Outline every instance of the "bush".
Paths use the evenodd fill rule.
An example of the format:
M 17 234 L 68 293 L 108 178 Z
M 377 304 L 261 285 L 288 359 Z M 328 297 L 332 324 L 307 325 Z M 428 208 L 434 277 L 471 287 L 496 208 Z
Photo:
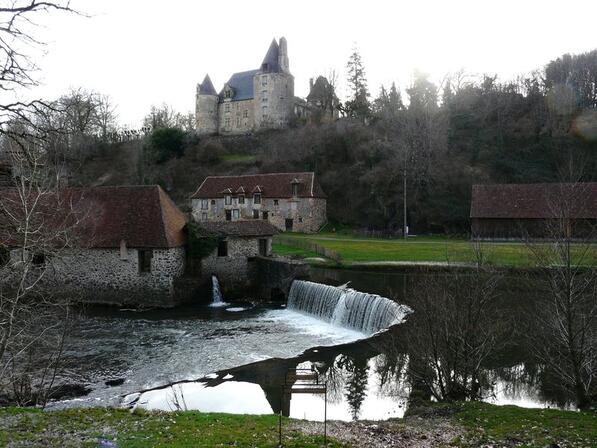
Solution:
M 152 132 L 149 138 L 149 145 L 155 154 L 156 162 L 158 163 L 162 163 L 174 157 L 180 158 L 184 155 L 186 143 L 186 136 L 185 132 L 178 128 L 158 128 Z

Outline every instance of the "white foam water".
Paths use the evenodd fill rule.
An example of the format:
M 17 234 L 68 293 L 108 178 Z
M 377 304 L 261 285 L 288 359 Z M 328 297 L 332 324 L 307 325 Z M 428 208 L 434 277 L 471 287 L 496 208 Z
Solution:
M 208 306 L 213 307 L 221 307 L 228 306 L 229 303 L 224 302 L 220 289 L 219 282 L 216 276 L 212 274 L 212 303 Z
M 411 312 L 410 308 L 378 295 L 360 292 L 346 287 L 340 288 L 322 284 L 306 281 L 295 280 L 290 289 L 288 301 L 288 309 L 311 315 L 330 323 L 341 327 L 353 329 L 367 334 L 371 334 L 402 322 L 406 315 Z

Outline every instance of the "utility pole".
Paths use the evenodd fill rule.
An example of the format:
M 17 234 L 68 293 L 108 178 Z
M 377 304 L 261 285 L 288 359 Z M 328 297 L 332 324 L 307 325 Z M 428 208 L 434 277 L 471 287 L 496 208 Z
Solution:
M 406 160 L 405 156 L 405 160 L 403 172 L 403 231 L 404 239 L 408 239 L 408 234 L 407 211 L 407 177 Z

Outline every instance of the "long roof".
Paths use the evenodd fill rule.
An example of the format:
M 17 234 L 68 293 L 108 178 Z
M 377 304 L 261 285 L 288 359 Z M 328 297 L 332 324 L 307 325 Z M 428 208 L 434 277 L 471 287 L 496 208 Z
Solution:
M 260 71 L 258 70 L 248 70 L 250 71 L 238 72 L 233 74 L 226 84 L 232 88 L 234 92 L 234 94 L 231 100 L 234 101 L 240 101 L 254 98 L 253 79 L 254 75 Z M 220 101 L 224 100 L 224 94 L 225 86 L 220 93 Z
M 37 217 L 40 222 L 52 226 L 67 226 L 72 233 L 71 238 L 75 246 L 89 248 L 119 248 L 122 240 L 129 248 L 170 248 L 183 246 L 186 241 L 184 230 L 187 220 L 185 216 L 159 186 L 115 186 L 111 187 L 67 188 L 44 197 L 43 202 L 38 209 Z M 0 229 L 0 241 L 7 245 L 13 245 L 18 238 L 8 225 Z M 10 201 L 8 193 L 0 205 L 12 209 L 13 214 L 19 211 L 18 202 Z M 0 206 L 0 220 L 3 211 Z
M 265 198 L 292 198 L 292 183 L 298 184 L 298 197 L 317 198 L 325 198 L 325 195 L 315 177 L 315 172 L 297 172 L 295 173 L 272 173 L 234 176 L 210 176 L 206 178 L 191 197 L 193 199 L 202 198 L 206 199 L 222 197 L 226 194 L 240 194 L 251 195 L 259 191 Z
M 200 222 L 199 226 L 206 230 L 210 233 L 225 236 L 249 237 L 254 236 L 271 236 L 279 233 L 278 229 L 267 221 L 259 220 L 242 220 L 237 221 L 214 221 Z
M 597 183 L 540 183 L 536 184 L 511 184 L 473 185 L 472 192 L 470 218 L 501 219 L 546 219 L 566 216 L 579 219 L 597 219 Z

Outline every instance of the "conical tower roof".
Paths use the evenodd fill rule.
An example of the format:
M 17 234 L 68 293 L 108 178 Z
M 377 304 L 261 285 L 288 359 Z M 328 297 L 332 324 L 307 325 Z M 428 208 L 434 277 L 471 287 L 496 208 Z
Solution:
M 208 74 L 207 73 L 203 81 L 199 86 L 199 94 L 202 95 L 217 95 L 217 94 L 214 87 L 212 82 Z
M 274 38 L 265 56 L 261 66 L 261 72 L 279 72 L 279 58 L 278 60 L 279 52 L 279 46 L 275 38 Z

